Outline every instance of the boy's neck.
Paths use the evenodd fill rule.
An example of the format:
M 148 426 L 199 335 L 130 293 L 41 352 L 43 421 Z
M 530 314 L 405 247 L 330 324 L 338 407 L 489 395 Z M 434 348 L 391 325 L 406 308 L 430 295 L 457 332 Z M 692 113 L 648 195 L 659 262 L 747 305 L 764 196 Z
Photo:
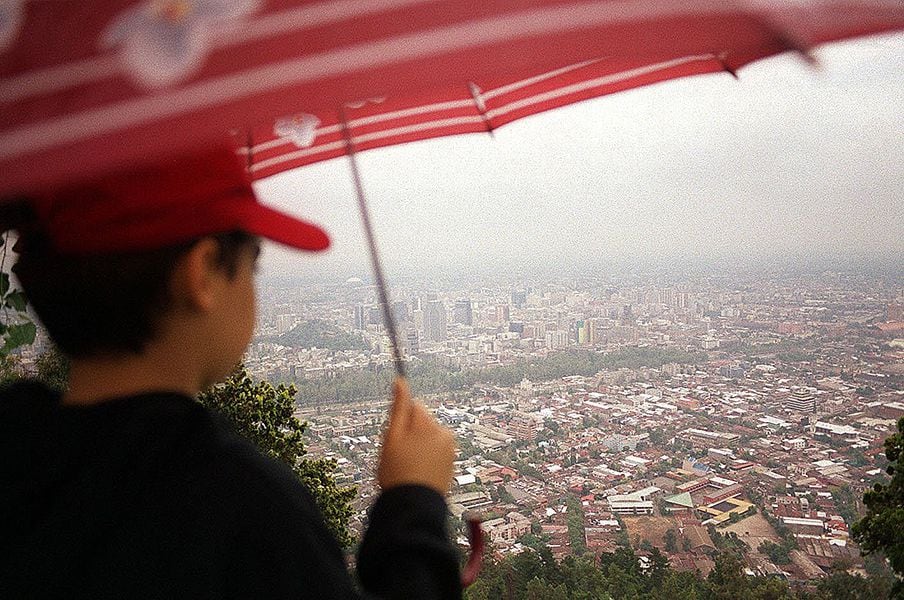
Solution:
M 69 387 L 62 400 L 63 404 L 84 405 L 96 404 L 122 397 L 151 392 L 174 392 L 193 397 L 201 390 L 201 377 L 191 366 L 191 361 L 181 360 L 170 353 L 148 351 L 138 355 L 123 355 L 85 359 L 73 359 L 70 366 Z

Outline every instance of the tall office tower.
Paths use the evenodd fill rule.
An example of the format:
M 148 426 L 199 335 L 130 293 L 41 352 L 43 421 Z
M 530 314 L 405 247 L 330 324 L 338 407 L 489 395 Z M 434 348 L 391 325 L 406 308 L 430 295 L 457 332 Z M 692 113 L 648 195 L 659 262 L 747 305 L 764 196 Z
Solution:
M 495 318 L 498 323 L 507 323 L 510 319 L 510 309 L 509 305 L 505 304 L 500 304 L 496 306 L 496 313 Z
M 419 309 L 411 312 L 411 322 L 414 326 L 417 331 L 423 331 L 424 327 L 424 315 L 423 310 Z
M 398 323 L 403 323 L 407 321 L 409 316 L 408 303 L 405 301 L 397 301 L 393 303 L 393 315 Z
M 354 308 L 354 327 L 358 330 L 365 330 L 369 319 L 369 309 L 363 305 L 356 305 Z
M 407 331 L 405 339 L 407 352 L 410 355 L 418 354 L 420 350 L 420 341 L 418 331 L 413 329 Z
M 586 325 L 588 332 L 588 343 L 592 344 L 596 344 L 598 342 L 598 338 L 597 321 L 593 319 L 586 321 Z
M 438 300 L 430 300 L 423 303 L 424 323 L 424 340 L 441 342 L 447 340 L 447 322 L 445 308 L 442 301 Z
M 472 303 L 470 299 L 460 299 L 455 302 L 453 313 L 453 322 L 470 326 L 473 325 L 473 318 Z
M 545 340 L 547 349 L 553 350 L 568 347 L 569 335 L 568 331 L 555 330 L 546 332 Z
M 296 315 L 292 314 L 283 314 L 281 315 L 277 315 L 276 320 L 276 324 L 277 334 L 280 335 L 289 331 L 296 326 Z
M 518 290 L 516 291 L 512 291 L 511 296 L 511 304 L 517 307 L 521 308 L 526 304 L 527 292 L 523 290 Z
M 625 304 L 622 309 L 622 313 L 621 315 L 622 321 L 626 323 L 634 321 L 634 316 L 632 306 L 631 304 Z

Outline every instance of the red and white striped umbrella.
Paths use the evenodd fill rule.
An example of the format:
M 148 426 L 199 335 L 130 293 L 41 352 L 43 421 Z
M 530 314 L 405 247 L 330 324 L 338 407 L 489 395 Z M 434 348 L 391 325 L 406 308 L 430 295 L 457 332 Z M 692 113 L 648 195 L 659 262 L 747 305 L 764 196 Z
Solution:
M 490 130 L 514 119 L 579 100 L 672 78 L 724 70 L 733 71 L 754 60 L 788 50 L 805 52 L 817 43 L 904 28 L 904 4 L 899 0 L 439 0 L 326 0 L 319 2 L 244 0 L 107 0 L 87 3 L 38 0 L 1 0 L 0 5 L 0 196 L 7 196 L 168 153 L 189 151 L 231 130 L 247 148 L 251 168 L 258 178 L 347 152 L 340 123 L 345 120 L 358 150 L 444 135 Z

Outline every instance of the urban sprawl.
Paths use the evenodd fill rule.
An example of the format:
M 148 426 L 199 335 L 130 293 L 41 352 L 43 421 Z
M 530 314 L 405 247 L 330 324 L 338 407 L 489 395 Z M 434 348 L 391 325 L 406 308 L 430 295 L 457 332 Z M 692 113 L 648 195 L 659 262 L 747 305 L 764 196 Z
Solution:
M 450 502 L 451 520 L 465 546 L 462 518 L 479 515 L 495 554 L 518 553 L 542 543 L 558 558 L 574 553 L 606 553 L 628 543 L 642 556 L 657 547 L 676 569 L 709 573 L 715 552 L 729 544 L 744 551 L 746 572 L 808 582 L 838 568 L 862 572 L 865 563 L 848 532 L 862 512 L 862 491 L 887 478 L 882 444 L 904 412 L 904 293 L 900 279 L 827 272 L 808 276 L 790 274 L 699 278 L 671 283 L 662 276 L 496 284 L 470 288 L 459 284 L 397 287 L 392 305 L 414 390 L 458 436 L 460 451 Z M 263 286 L 260 322 L 245 364 L 254 375 L 298 387 L 298 416 L 309 423 L 309 453 L 336 459 L 342 480 L 358 487 L 354 525 L 359 531 L 375 492 L 373 475 L 392 371 L 390 348 L 374 287 L 356 278 L 337 284 Z

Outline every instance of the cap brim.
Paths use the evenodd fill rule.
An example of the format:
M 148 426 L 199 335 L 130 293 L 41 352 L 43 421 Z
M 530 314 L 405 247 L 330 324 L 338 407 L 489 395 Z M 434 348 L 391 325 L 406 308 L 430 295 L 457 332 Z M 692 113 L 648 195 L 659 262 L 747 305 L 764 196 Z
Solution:
M 292 248 L 311 251 L 319 251 L 327 249 L 330 245 L 330 240 L 326 232 L 318 226 L 263 205 L 257 204 L 253 213 L 244 225 L 248 232 Z

